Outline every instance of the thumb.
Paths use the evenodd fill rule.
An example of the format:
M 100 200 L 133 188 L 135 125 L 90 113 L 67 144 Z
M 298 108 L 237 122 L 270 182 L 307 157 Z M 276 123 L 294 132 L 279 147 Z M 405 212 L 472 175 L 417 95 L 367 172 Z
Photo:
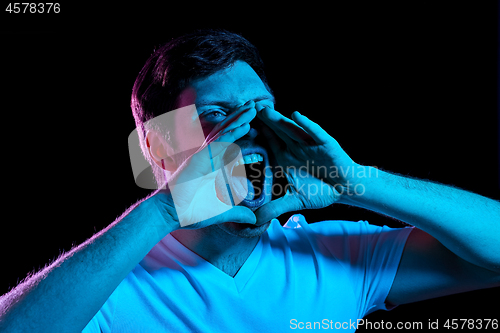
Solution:
M 296 197 L 298 196 L 288 193 L 287 193 L 282 197 L 265 204 L 256 211 L 255 214 L 257 221 L 257 225 L 263 224 L 285 213 L 293 211 L 300 210 L 302 205 L 301 201 Z
M 257 220 L 254 214 L 249 208 L 241 206 L 235 206 L 223 213 L 215 216 L 207 220 L 208 224 L 217 224 L 227 222 L 229 222 L 255 224 Z

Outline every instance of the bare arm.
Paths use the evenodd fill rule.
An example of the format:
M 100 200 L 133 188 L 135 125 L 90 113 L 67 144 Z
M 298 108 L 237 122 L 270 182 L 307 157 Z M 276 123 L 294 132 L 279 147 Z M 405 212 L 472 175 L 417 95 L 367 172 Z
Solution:
M 365 190 L 362 196 L 346 196 L 340 201 L 386 214 L 417 227 L 408 238 L 398 271 L 387 299 L 391 304 L 401 304 L 478 289 L 500 286 L 500 252 L 499 248 L 500 230 L 500 202 L 480 195 L 442 184 L 395 175 L 368 167 L 362 167 L 370 170 L 371 176 L 358 180 Z
M 413 225 L 431 235 L 458 256 L 476 265 L 500 273 L 500 252 L 498 248 L 500 236 L 500 202 L 480 195 L 442 184 L 395 175 L 369 167 L 362 167 L 370 170 L 363 174 L 372 176 L 359 179 L 365 191 L 361 196 L 345 196 L 341 202 L 362 207 L 388 215 Z
M 173 229 L 160 214 L 152 200 L 144 200 L 133 206 L 114 222 L 88 240 L 62 256 L 52 264 L 28 279 L 0 298 L 0 327 L 2 332 L 80 332 L 100 308 L 118 285 L 132 269 L 147 253 L 159 241 Z

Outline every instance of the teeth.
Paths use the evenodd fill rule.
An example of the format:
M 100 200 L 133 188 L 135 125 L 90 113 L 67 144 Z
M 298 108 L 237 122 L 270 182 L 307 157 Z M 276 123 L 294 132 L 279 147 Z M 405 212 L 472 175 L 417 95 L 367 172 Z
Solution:
M 243 156 L 243 158 L 240 158 L 235 164 L 235 166 L 246 164 L 249 164 L 257 162 L 263 161 L 263 156 L 260 154 L 259 154 L 253 153 L 255 154 L 251 154 Z

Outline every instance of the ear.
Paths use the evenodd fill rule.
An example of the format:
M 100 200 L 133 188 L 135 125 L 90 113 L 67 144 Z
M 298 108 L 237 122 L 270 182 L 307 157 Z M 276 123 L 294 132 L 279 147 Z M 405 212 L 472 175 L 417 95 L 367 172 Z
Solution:
M 165 170 L 170 171 L 174 171 L 178 168 L 172 157 L 172 150 L 168 144 L 163 136 L 154 130 L 149 130 L 146 135 L 146 142 L 148 151 L 150 156 L 156 165 Z

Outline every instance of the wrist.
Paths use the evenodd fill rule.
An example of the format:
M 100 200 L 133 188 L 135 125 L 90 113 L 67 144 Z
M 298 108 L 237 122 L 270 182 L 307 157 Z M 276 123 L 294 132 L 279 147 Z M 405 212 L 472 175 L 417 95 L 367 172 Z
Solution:
M 176 213 L 172 201 L 170 194 L 162 193 L 162 191 L 158 191 L 140 203 L 140 213 L 148 218 L 148 223 L 153 227 L 158 228 L 160 232 L 166 236 L 167 234 L 180 228 Z
M 343 184 L 336 188 L 340 195 L 338 202 L 345 204 L 351 204 L 351 205 L 362 202 L 370 192 L 371 188 L 373 188 L 373 184 L 379 179 L 382 171 L 375 167 L 356 164 L 343 173 L 349 177 L 344 177 Z

